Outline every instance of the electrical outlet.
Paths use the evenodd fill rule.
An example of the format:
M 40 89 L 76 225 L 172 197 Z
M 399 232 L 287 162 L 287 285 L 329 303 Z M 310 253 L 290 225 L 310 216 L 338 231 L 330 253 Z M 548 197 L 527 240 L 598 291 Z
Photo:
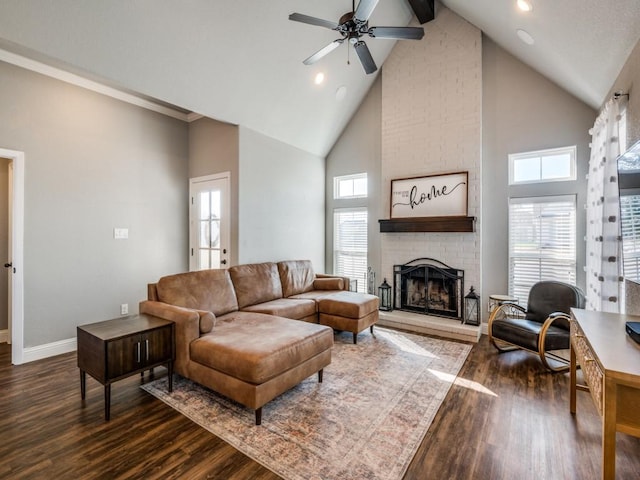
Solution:
M 125 315 L 128 314 L 128 304 L 121 304 L 121 309 L 120 307 L 121 315 Z

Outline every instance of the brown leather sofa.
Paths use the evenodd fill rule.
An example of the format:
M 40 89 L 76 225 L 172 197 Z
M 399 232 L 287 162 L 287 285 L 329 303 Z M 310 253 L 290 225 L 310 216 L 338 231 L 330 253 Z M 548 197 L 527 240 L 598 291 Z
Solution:
M 176 325 L 176 351 L 175 372 L 255 410 L 256 424 L 260 424 L 263 405 L 316 372 L 321 383 L 323 368 L 330 363 L 333 334 L 331 328 L 317 324 L 320 316 L 318 309 L 319 302 L 336 294 L 348 294 L 342 301 L 347 308 L 350 299 L 362 303 L 375 304 L 376 315 L 369 315 L 367 325 L 377 322 L 377 297 L 344 291 L 348 286 L 348 280 L 341 277 L 314 274 L 311 263 L 305 260 L 241 265 L 224 270 L 208 270 L 171 275 L 161 278 L 157 283 L 148 285 L 148 300 L 140 302 L 140 312 L 174 321 Z M 346 314 L 353 315 L 354 309 L 350 308 Z

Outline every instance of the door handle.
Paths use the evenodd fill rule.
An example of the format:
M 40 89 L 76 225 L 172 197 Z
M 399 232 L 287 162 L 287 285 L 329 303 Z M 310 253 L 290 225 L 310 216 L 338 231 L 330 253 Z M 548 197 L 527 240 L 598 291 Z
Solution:
M 224 259 L 219 262 L 223 265 L 226 265 L 227 262 L 226 259 Z
M 5 263 L 4 266 L 6 268 L 10 268 L 12 267 L 12 263 Z

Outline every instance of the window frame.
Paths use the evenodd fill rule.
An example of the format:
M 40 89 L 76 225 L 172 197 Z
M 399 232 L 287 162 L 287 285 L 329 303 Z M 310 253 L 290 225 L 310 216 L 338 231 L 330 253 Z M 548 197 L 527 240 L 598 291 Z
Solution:
M 577 146 L 570 146 L 516 153 L 508 154 L 508 185 L 512 186 L 547 183 L 573 181 L 577 180 Z M 542 174 L 539 179 L 523 181 L 517 181 L 514 179 L 515 171 L 514 165 L 516 161 L 534 158 L 540 158 L 541 160 L 546 157 L 555 156 L 561 154 L 569 154 L 570 160 L 570 172 L 568 177 L 554 178 L 542 178 Z
M 548 260 L 547 266 L 548 270 L 553 268 L 552 258 L 547 258 L 540 253 L 536 256 L 514 255 L 513 232 L 513 224 L 512 205 L 519 204 L 549 204 L 559 202 L 571 202 L 573 206 L 572 211 L 567 212 L 573 215 L 572 235 L 573 235 L 572 241 L 569 242 L 573 249 L 573 257 L 569 266 L 573 269 L 572 277 L 566 278 L 565 276 L 549 277 L 544 277 L 540 274 L 537 281 L 544 280 L 557 280 L 575 284 L 578 275 L 577 246 L 577 232 L 578 222 L 577 195 L 572 193 L 562 195 L 542 196 L 510 197 L 508 203 L 508 227 L 509 231 L 508 246 L 508 291 L 509 295 L 517 297 L 523 306 L 527 302 L 529 289 L 535 282 L 532 283 L 526 291 L 526 297 L 521 293 L 525 290 L 517 286 L 515 279 L 515 273 L 513 267 L 518 258 L 525 260 L 529 258 L 543 266 L 545 258 Z M 540 240 L 537 245 L 538 251 L 542 252 L 545 247 Z M 563 259 L 558 259 L 561 266 Z M 544 270 L 541 266 L 540 271 Z
M 333 196 L 334 200 L 339 200 L 364 198 L 368 198 L 368 177 L 366 172 L 362 172 L 364 173 L 359 173 L 339 176 L 335 176 L 334 179 Z M 340 182 L 350 180 L 355 183 L 356 180 L 361 180 L 364 179 L 367 188 L 364 194 L 342 196 L 339 194 L 339 190 Z
M 366 278 L 368 262 L 368 237 L 369 213 L 367 207 L 339 207 L 333 209 L 333 271 L 335 275 L 344 276 L 357 279 L 357 292 L 366 293 L 367 286 Z M 339 261 L 341 253 L 349 251 L 339 249 L 341 243 L 339 238 L 340 230 L 338 227 L 338 219 L 339 215 L 345 213 L 363 213 L 365 217 L 364 236 L 364 254 L 357 254 L 352 256 L 364 258 L 364 265 L 361 275 L 346 273 L 339 270 Z

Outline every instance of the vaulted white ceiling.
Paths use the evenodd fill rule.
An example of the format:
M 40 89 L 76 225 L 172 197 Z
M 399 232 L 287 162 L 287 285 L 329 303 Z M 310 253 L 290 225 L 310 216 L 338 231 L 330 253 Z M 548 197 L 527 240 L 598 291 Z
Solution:
M 352 8 L 350 0 L 272 0 L 268 1 L 246 0 L 220 1 L 204 0 L 0 0 L 0 48 L 223 121 L 243 126 L 315 154 L 325 157 L 363 98 L 378 73 L 366 76 L 351 47 L 344 44 L 311 67 L 301 61 L 339 36 L 329 29 L 288 21 L 288 14 L 296 12 L 334 21 Z M 515 0 L 442 0 L 443 4 L 477 26 L 497 43 L 593 107 L 599 107 L 630 52 L 640 37 L 640 0 L 531 0 L 535 9 L 526 15 L 516 9 Z M 380 0 L 370 19 L 370 25 L 399 26 L 417 23 L 406 0 Z M 365 39 L 379 68 L 396 43 L 391 40 Z M 515 34 L 519 27 L 534 36 L 535 45 L 525 45 Z M 322 70 L 326 81 L 318 87 L 312 80 Z M 342 100 L 335 94 L 341 86 L 347 91 Z

